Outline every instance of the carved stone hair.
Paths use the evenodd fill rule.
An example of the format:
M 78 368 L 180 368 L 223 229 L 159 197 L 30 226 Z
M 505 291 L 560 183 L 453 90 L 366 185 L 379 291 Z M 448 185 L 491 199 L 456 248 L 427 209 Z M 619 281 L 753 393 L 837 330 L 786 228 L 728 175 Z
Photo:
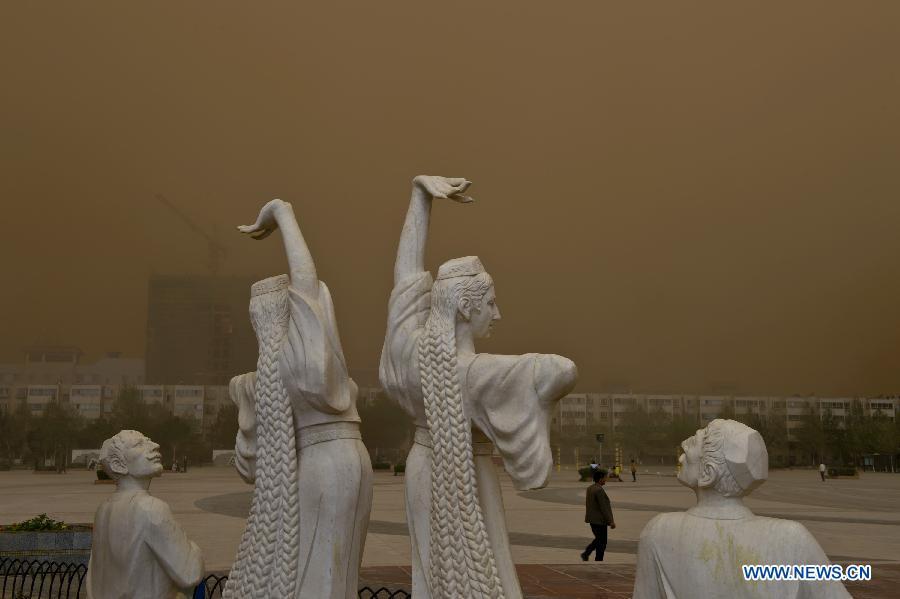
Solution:
M 711 487 L 720 494 L 727 497 L 739 497 L 747 494 L 767 479 L 768 456 L 763 439 L 758 432 L 737 421 L 720 419 L 715 419 L 709 423 L 704 431 L 700 461 L 700 472 L 698 481 L 699 487 Z
M 727 497 L 738 496 L 743 494 L 742 490 L 729 471 L 725 459 L 724 445 L 725 437 L 723 428 L 717 424 L 721 420 L 714 420 L 705 429 L 701 450 L 699 484 L 700 487 L 712 487 L 720 494 Z
M 99 460 L 103 469 L 112 479 L 117 480 L 128 474 L 127 460 L 125 454 L 129 446 L 129 438 L 134 436 L 143 437 L 145 436 L 138 431 L 132 430 L 123 430 L 103 442 L 100 452 Z
M 448 599 L 460 597 L 502 599 L 503 591 L 493 552 L 490 546 L 478 496 L 471 435 L 471 425 L 464 413 L 458 369 L 455 326 L 460 304 L 464 299 L 477 306 L 493 283 L 477 258 L 470 257 L 452 260 L 442 265 L 431 293 L 431 310 L 417 347 L 427 422 L 433 443 L 431 487 L 432 494 L 429 586 L 433 599 Z
M 294 597 L 297 581 L 293 576 L 299 553 L 299 501 L 297 495 L 298 465 L 291 403 L 280 377 L 279 362 L 282 342 L 286 334 L 289 320 L 288 276 L 282 275 L 255 283 L 251 291 L 250 316 L 259 344 L 256 384 L 257 452 L 256 479 L 250 513 L 241 540 L 236 561 L 231 571 L 223 597 L 240 599 L 255 596 L 278 597 Z

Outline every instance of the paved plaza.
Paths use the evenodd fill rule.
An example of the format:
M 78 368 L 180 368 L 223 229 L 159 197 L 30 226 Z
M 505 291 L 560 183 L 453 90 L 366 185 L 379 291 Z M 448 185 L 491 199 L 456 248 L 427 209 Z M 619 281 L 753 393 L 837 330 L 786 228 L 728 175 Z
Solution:
M 649 519 L 661 512 L 684 510 L 693 504 L 693 493 L 679 485 L 670 472 L 639 474 L 638 482 L 609 482 L 607 488 L 619 526 L 611 533 L 605 564 L 583 564 L 578 555 L 590 538 L 588 526 L 583 523 L 584 483 L 579 483 L 573 470 L 555 473 L 546 489 L 518 493 L 507 478 L 502 482 L 512 549 L 525 590 L 530 596 L 625 597 L 630 588 L 640 532 Z M 756 514 L 800 520 L 813 534 L 834 562 L 873 563 L 876 581 L 848 586 L 856 597 L 891 596 L 881 594 L 880 588 L 895 588 L 900 579 L 900 475 L 865 473 L 858 479 L 821 480 L 813 470 L 771 471 L 769 480 L 746 501 Z M 152 482 L 151 493 L 168 502 L 177 518 L 203 551 L 208 571 L 228 571 L 235 554 L 252 492 L 230 468 L 195 468 L 186 474 L 168 473 Z M 74 471 L 64 474 L 35 474 L 28 471 L 0 472 L 0 524 L 23 520 L 42 512 L 71 523 L 90 523 L 97 505 L 112 491 L 112 486 L 94 484 L 94 472 Z M 371 521 L 363 561 L 365 578 L 369 581 L 408 585 L 409 547 L 403 503 L 403 477 L 377 472 Z

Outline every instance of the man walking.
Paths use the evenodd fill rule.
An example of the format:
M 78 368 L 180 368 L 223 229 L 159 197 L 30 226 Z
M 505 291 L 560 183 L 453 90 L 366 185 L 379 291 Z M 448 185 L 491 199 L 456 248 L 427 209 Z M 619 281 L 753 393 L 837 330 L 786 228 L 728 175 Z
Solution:
M 613 518 L 610 501 L 603 488 L 607 480 L 607 471 L 598 468 L 592 472 L 594 484 L 586 489 L 586 509 L 585 522 L 590 525 L 594 538 L 581 555 L 582 561 L 588 561 L 591 553 L 596 550 L 595 561 L 603 561 L 604 554 L 607 544 L 607 526 L 615 530 L 616 526 Z
M 633 482 L 636 482 L 636 475 L 637 469 L 636 464 L 634 459 L 632 459 L 631 462 L 630 467 L 633 480 Z
M 822 482 L 825 482 L 826 474 L 826 467 L 824 463 L 820 463 L 819 467 L 819 471 Z

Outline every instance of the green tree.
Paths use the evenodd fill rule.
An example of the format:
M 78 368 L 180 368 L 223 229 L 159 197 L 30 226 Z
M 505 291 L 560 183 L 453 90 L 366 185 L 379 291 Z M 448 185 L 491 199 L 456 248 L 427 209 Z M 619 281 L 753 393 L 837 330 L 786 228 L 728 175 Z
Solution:
M 361 420 L 360 429 L 363 441 L 373 456 L 386 450 L 398 456 L 410 445 L 414 432 L 414 423 L 411 417 L 394 402 L 381 393 L 375 399 L 370 405 L 359 405 L 358 410 Z
M 735 408 L 733 399 L 729 398 L 729 399 L 724 400 L 723 406 L 718 418 L 722 419 L 726 419 L 735 420 L 736 416 Z
M 201 463 L 207 459 L 202 453 L 203 446 L 198 423 L 190 419 L 178 417 L 172 414 L 163 406 L 156 404 L 148 405 L 146 428 L 142 432 L 159 445 L 165 463 L 171 466 L 171 460 L 180 460 L 182 456 L 188 455 L 193 463 Z
M 99 449 L 102 445 L 103 441 L 111 437 L 120 430 L 116 428 L 116 424 L 109 419 L 102 417 L 90 420 L 86 420 L 76 436 L 76 443 L 79 448 L 88 449 Z
M 224 449 L 233 448 L 238 428 L 238 409 L 236 405 L 230 403 L 219 408 L 215 415 L 215 419 L 207 432 L 207 439 L 214 449 Z
M 152 421 L 150 416 L 151 406 L 144 402 L 140 392 L 135 386 L 123 386 L 119 391 L 113 407 L 112 421 L 118 430 L 136 430 L 146 433 Z
M 795 430 L 795 436 L 797 440 L 797 444 L 802 454 L 803 462 L 814 465 L 818 464 L 823 460 L 825 455 L 826 435 L 824 424 L 822 418 L 813 411 L 808 409 L 806 413 L 802 416 L 801 427 Z
M 667 444 L 673 451 L 677 451 L 683 441 L 694 435 L 699 428 L 695 418 L 691 415 L 679 414 L 672 421 L 668 429 Z
M 755 414 L 751 416 L 748 426 L 758 431 L 765 441 L 771 467 L 787 466 L 787 457 L 788 439 L 784 411 L 777 411 L 773 414 L 765 417 Z

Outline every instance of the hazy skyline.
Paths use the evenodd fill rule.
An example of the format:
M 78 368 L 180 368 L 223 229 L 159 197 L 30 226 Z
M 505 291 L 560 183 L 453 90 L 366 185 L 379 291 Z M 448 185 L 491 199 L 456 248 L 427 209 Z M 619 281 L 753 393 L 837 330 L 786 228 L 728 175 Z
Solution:
M 451 257 L 478 254 L 494 278 L 503 319 L 479 350 L 502 353 L 553 352 L 571 357 L 580 367 L 579 392 L 626 386 L 638 391 L 695 392 L 726 384 L 743 393 L 900 394 L 900 113 L 900 4 L 807 2 L 758 7 L 699 3 L 644 5 L 457 4 L 437 7 L 405 2 L 301 6 L 228 2 L 182 4 L 3 5 L 0 9 L 0 155 L 3 214 L 0 362 L 19 361 L 22 348 L 38 340 L 79 345 L 92 356 L 110 350 L 143 356 L 149 274 L 206 274 L 207 244 L 153 197 L 162 193 L 205 230 L 215 229 L 230 252 L 222 273 L 267 276 L 287 270 L 279 236 L 255 243 L 233 227 L 252 222 L 263 203 L 277 196 L 292 203 L 320 272 L 332 291 L 346 357 L 353 370 L 376 369 L 383 338 L 394 256 L 414 174 L 467 176 L 476 204 L 436 202 L 427 263 L 433 269 Z

